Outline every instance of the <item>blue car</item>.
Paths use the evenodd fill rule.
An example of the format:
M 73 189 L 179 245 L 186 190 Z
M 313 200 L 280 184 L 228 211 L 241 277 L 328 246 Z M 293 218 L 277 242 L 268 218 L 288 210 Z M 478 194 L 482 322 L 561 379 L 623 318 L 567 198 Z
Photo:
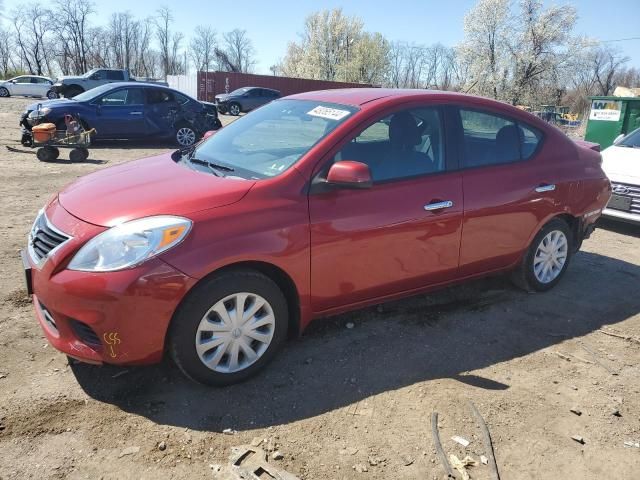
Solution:
M 58 130 L 65 130 L 65 115 L 71 115 L 80 121 L 85 130 L 96 129 L 95 140 L 108 139 L 121 139 L 132 140 L 149 139 L 172 140 L 181 147 L 187 147 L 195 143 L 206 131 L 215 130 L 221 127 L 214 104 L 198 101 L 178 91 L 162 86 L 137 82 L 121 82 L 103 85 L 82 93 L 70 99 L 49 100 L 29 105 L 21 117 L 20 124 L 23 128 L 22 143 L 27 145 L 31 140 L 31 129 L 34 125 L 47 122 L 55 124 Z

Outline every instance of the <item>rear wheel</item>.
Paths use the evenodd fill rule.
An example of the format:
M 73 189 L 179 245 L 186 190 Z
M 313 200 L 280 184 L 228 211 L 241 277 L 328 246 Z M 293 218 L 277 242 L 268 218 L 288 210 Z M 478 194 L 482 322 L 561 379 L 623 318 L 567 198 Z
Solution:
M 43 146 L 45 147 L 38 148 L 36 152 L 36 157 L 37 155 L 38 160 L 45 162 L 52 161 L 58 158 L 59 154 L 59 149 L 55 147 L 47 146 Z
M 570 229 L 566 222 L 560 219 L 553 219 L 545 225 L 535 237 L 523 259 L 519 268 L 514 274 L 514 283 L 525 290 L 532 291 L 545 291 L 554 287 L 565 273 L 573 252 L 573 237 Z
M 85 148 L 73 148 L 69 153 L 69 158 L 71 162 L 84 162 L 88 157 L 89 153 L 87 149 Z
M 194 144 L 197 139 L 197 135 L 194 129 L 190 126 L 186 124 L 182 124 L 177 127 L 175 136 L 175 140 L 177 144 L 181 147 L 188 147 Z
M 273 357 L 286 338 L 288 323 L 288 309 L 284 295 L 275 283 L 263 274 L 249 270 L 240 270 L 223 274 L 207 280 L 196 288 L 178 309 L 172 323 L 169 335 L 169 351 L 178 367 L 190 378 L 201 383 L 221 386 L 243 381 L 261 370 Z

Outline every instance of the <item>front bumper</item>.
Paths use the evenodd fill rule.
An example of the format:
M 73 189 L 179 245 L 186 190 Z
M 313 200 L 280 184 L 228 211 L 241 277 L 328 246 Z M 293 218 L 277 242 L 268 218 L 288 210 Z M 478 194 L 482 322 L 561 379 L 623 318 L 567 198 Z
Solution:
M 46 211 L 50 222 L 73 237 L 63 245 L 51 256 L 39 265 L 29 256 L 35 314 L 49 343 L 58 350 L 76 359 L 90 363 L 131 364 L 148 364 L 160 361 L 164 352 L 165 338 L 173 313 L 184 296 L 196 281 L 157 258 L 148 261 L 138 267 L 117 272 L 99 273 L 83 272 L 68 270 L 64 267 L 79 247 L 95 234 L 96 227 L 84 224 L 63 210 L 56 201 Z M 89 234 L 82 234 L 85 229 L 91 230 Z
M 631 213 L 615 209 L 605 208 L 602 213 L 603 217 L 606 217 L 612 219 L 619 220 L 640 225 L 640 214 Z

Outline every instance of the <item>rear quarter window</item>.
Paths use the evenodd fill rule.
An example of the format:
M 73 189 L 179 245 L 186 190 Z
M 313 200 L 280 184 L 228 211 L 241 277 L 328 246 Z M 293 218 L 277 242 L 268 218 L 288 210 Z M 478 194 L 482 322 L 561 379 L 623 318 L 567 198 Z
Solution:
M 463 132 L 463 166 L 468 167 L 474 167 L 509 163 L 529 159 L 538 148 L 542 138 L 542 133 L 537 129 L 527 124 L 489 112 L 466 109 L 460 109 L 460 116 Z

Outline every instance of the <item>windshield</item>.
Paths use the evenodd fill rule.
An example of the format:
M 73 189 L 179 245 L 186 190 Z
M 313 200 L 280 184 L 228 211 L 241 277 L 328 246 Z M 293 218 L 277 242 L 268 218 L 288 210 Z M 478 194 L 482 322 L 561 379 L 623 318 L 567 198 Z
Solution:
M 279 100 L 266 105 L 224 127 L 195 150 L 194 157 L 207 162 L 229 166 L 235 170 L 235 174 L 246 178 L 259 179 L 277 176 L 294 164 L 318 142 L 354 113 L 358 109 L 348 106 L 314 101 L 298 100 Z
M 113 84 L 106 84 L 89 90 L 75 96 L 71 99 L 82 102 L 90 101 L 103 94 L 113 89 L 114 88 Z
M 640 148 L 640 129 L 637 129 L 625 137 L 619 142 L 618 141 L 617 146 L 624 146 L 629 147 Z
M 240 88 L 231 92 L 230 95 L 241 95 L 249 91 L 249 89 L 247 88 Z
M 84 77 L 86 77 L 85 78 L 90 76 L 98 70 L 99 69 L 91 69 L 83 75 L 81 76 Z

